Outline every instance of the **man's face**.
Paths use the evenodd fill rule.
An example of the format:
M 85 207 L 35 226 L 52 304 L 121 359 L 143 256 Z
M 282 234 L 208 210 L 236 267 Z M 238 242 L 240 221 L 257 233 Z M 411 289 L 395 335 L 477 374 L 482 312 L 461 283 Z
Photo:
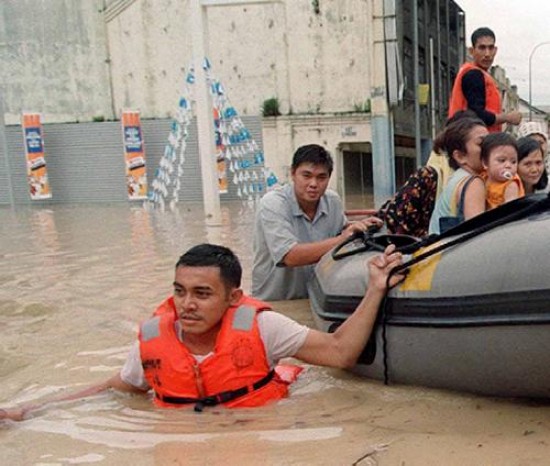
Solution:
M 484 36 L 477 39 L 475 46 L 470 47 L 469 51 L 473 58 L 475 64 L 486 71 L 491 67 L 497 52 L 497 47 L 495 46 L 495 42 L 493 38 L 488 36 Z
M 181 266 L 176 269 L 174 284 L 174 302 L 183 333 L 205 336 L 216 334 L 219 329 L 223 315 L 230 305 L 235 304 L 240 297 L 238 289 L 227 289 L 220 275 L 220 268 L 213 266 L 197 267 Z
M 330 175 L 327 167 L 323 165 L 318 165 L 311 163 L 301 163 L 292 173 L 292 178 L 294 185 L 294 189 L 298 202 L 308 204 L 317 203 L 326 190 L 330 179 Z

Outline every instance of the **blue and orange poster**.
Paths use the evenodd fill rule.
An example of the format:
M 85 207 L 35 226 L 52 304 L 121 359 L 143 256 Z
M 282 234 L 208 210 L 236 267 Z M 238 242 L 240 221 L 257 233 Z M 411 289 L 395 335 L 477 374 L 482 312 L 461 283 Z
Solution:
M 36 113 L 26 113 L 22 115 L 22 124 L 27 165 L 27 178 L 29 186 L 31 199 L 33 200 L 50 199 L 52 196 L 48 178 L 44 148 L 43 134 L 41 122 L 41 115 Z
M 126 176 L 128 196 L 129 200 L 142 200 L 147 198 L 147 190 L 148 192 L 146 169 L 145 151 L 139 111 L 129 111 L 123 111 L 121 120 L 122 124 L 123 139 L 126 167 Z

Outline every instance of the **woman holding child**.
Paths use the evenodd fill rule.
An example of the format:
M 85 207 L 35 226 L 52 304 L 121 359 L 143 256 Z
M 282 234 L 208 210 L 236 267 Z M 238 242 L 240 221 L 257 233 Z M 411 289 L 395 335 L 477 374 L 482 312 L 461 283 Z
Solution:
M 481 147 L 483 140 L 488 133 L 486 126 L 480 119 L 468 117 L 459 120 L 449 125 L 436 143 L 434 150 L 441 155 L 446 154 L 450 165 L 455 171 L 437 200 L 430 221 L 429 232 L 437 234 L 463 221 L 473 217 L 485 211 L 486 203 L 484 180 L 480 176 L 483 169 L 481 158 Z
M 522 138 L 518 141 L 507 133 L 493 133 L 489 135 L 483 123 L 476 118 L 466 118 L 449 125 L 439 141 L 439 153 L 446 152 L 451 167 L 455 170 L 443 192 L 437 201 L 431 218 L 429 232 L 439 234 L 450 228 L 483 212 L 523 196 L 546 188 L 548 179 L 544 166 L 544 154 L 540 143 L 532 138 Z
M 428 232 L 438 234 L 489 209 L 531 193 L 543 190 L 547 187 L 548 177 L 544 165 L 544 146 L 531 135 L 516 142 L 515 138 L 505 133 L 494 133 L 489 135 L 484 123 L 471 112 L 460 112 L 447 122 L 446 127 L 434 142 L 434 148 L 426 167 L 422 167 L 410 177 L 406 184 L 379 210 L 377 216 L 385 221 L 388 231 L 398 234 L 407 234 L 419 237 L 425 236 Z M 441 171 L 441 166 L 446 167 L 445 171 Z M 434 167 L 433 161 L 439 162 Z

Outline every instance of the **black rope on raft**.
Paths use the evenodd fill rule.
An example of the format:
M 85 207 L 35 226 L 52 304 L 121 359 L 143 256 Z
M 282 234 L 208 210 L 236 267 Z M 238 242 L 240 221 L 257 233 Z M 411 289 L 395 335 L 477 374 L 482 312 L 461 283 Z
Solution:
M 382 349 L 383 353 L 383 359 L 384 381 L 384 385 L 389 385 L 389 373 L 387 357 L 388 357 L 387 344 L 387 301 L 387 291 L 383 298 L 382 307 L 382 339 L 383 345 Z M 387 277 L 386 285 L 386 289 L 389 290 L 389 280 L 391 274 Z
M 465 242 L 473 238 L 489 231 L 497 227 L 523 218 L 544 208 L 548 209 L 550 201 L 550 192 L 547 197 L 523 208 L 513 212 L 503 217 L 485 225 L 478 227 L 436 247 L 425 252 L 395 268 L 390 275 L 408 269 L 412 266 L 431 256 L 451 247 Z M 426 243 L 422 246 L 427 246 L 439 241 L 445 237 L 452 235 L 454 229 L 439 236 L 435 235 L 428 237 Z
M 383 300 L 381 304 L 382 316 L 382 347 L 383 363 L 384 381 L 384 385 L 389 385 L 389 377 L 388 354 L 387 327 L 388 319 L 389 321 L 388 312 L 388 293 L 391 288 L 390 283 L 391 277 L 399 271 L 395 268 L 390 271 L 386 280 L 386 292 L 384 296 Z

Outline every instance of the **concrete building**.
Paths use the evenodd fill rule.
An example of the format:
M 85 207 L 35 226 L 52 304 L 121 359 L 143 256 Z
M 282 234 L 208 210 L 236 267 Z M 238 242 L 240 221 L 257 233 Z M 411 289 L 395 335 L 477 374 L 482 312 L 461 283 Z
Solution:
M 280 0 L 266 3 L 202 0 L 206 6 L 208 34 L 207 50 L 215 76 L 220 79 L 239 114 L 260 117 L 265 100 L 277 98 L 280 116 L 263 117 L 263 140 L 266 162 L 284 182 L 287 178 L 291 155 L 299 145 L 313 142 L 325 145 L 335 156 L 336 166 L 331 185 L 345 198 L 349 207 L 372 207 L 384 200 L 427 155 L 431 139 L 446 118 L 449 93 L 455 75 L 465 58 L 464 13 L 453 0 L 347 0 L 313 2 L 309 0 Z M 124 108 L 140 109 L 143 120 L 173 117 L 193 53 L 189 21 L 189 0 L 5 0 L 0 11 L 0 82 L 3 89 L 6 124 L 18 124 L 23 111 L 41 112 L 45 123 L 118 119 Z
M 96 0 L 75 1 L 71 0 L 47 0 L 39 2 L 31 0 L 5 0 L 0 5 L 0 84 L 3 98 L 6 124 L 20 124 L 22 111 L 41 112 L 48 123 L 61 122 L 91 121 L 96 117 L 109 119 L 114 117 L 113 96 L 109 85 L 110 75 L 106 29 L 101 3 Z
M 548 134 L 550 129 L 549 121 L 549 117 L 550 107 L 546 106 L 537 106 L 530 105 L 528 101 L 520 98 L 519 99 L 518 107 L 521 112 L 523 116 L 522 122 L 527 122 L 531 121 L 536 122 L 538 126 Z

